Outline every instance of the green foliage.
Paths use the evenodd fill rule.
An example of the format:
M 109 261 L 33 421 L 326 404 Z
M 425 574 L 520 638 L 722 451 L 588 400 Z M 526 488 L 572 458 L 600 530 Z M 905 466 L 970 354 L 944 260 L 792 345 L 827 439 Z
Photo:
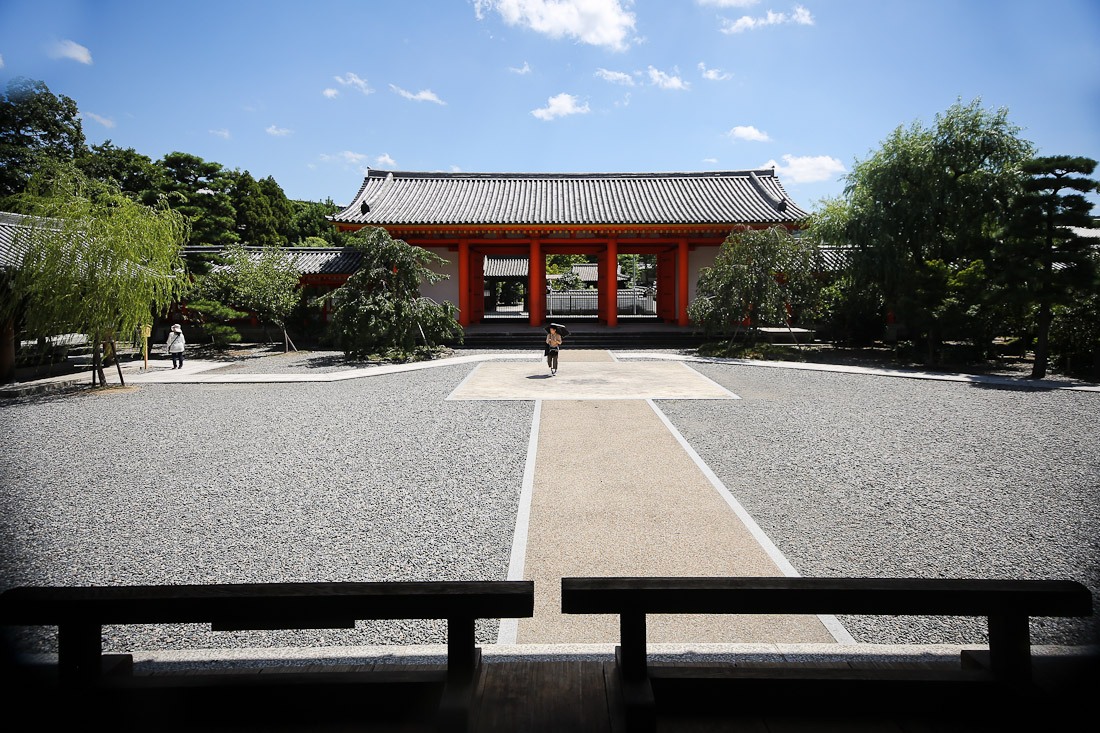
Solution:
M 563 273 L 557 278 L 550 282 L 554 290 L 575 290 L 584 289 L 587 287 L 576 272 L 570 270 Z
M 278 238 L 278 244 L 287 245 L 292 230 L 294 207 L 279 184 L 270 175 L 257 181 L 260 192 L 267 202 L 271 215 L 274 229 Z
M 794 237 L 784 227 L 773 227 L 765 230 L 742 230 L 731 233 L 722 244 L 713 266 L 701 270 L 697 286 L 697 298 L 689 305 L 688 314 L 692 321 L 701 326 L 708 335 L 737 334 L 743 325 L 749 328 L 750 338 L 755 336 L 755 329 L 759 326 L 788 324 L 789 313 L 796 315 L 814 311 L 818 304 L 820 284 L 814 275 L 816 248 L 808 242 Z
M 346 283 L 329 295 L 332 307 L 330 333 L 333 343 L 350 358 L 364 358 L 375 354 L 405 359 L 417 353 L 418 343 L 428 350 L 444 342 L 461 343 L 463 332 L 456 319 L 457 310 L 453 304 L 446 302 L 440 304 L 420 295 L 421 284 L 437 282 L 445 277 L 431 269 L 428 265 L 444 263 L 441 258 L 425 250 L 394 239 L 381 228 L 363 228 L 352 238 L 350 244 L 363 252 L 360 269 Z
M 229 193 L 231 181 L 229 176 L 218 163 L 205 161 L 197 156 L 174 151 L 157 163 L 166 173 L 166 192 L 170 205 L 184 215 L 191 223 L 191 233 L 187 244 L 194 246 L 214 246 L 223 247 L 238 241 L 235 212 Z
M 215 346 L 224 346 L 241 341 L 242 337 L 239 331 L 231 325 L 229 321 L 247 317 L 247 313 L 235 310 L 223 304 L 212 300 L 198 299 L 187 302 L 187 308 L 189 319 L 195 321 L 200 327 L 202 331 L 211 341 Z
M 232 183 L 229 189 L 230 197 L 235 212 L 236 232 L 238 240 L 252 246 L 267 247 L 285 245 L 285 238 L 278 231 L 279 222 L 274 215 L 271 203 L 257 182 L 248 172 L 229 174 Z
M 572 272 L 573 265 L 580 264 L 585 264 L 592 261 L 587 256 L 583 255 L 554 254 L 546 257 L 546 272 L 549 274 L 562 274 Z
M 149 158 L 136 152 L 132 147 L 124 149 L 116 147 L 108 140 L 99 145 L 94 145 L 76 161 L 78 168 L 91 179 L 106 183 L 114 183 L 125 194 L 136 201 L 152 205 L 165 193 L 167 183 L 163 168 L 159 167 Z
M 240 310 L 254 313 L 261 322 L 274 325 L 283 331 L 288 317 L 299 301 L 299 275 L 290 256 L 278 247 L 266 247 L 258 252 L 247 250 L 239 244 L 229 246 L 221 256 L 223 266 L 214 268 L 203 280 L 201 291 L 207 300 L 214 300 Z
M 17 77 L 8 82 L 4 95 L 0 97 L 0 199 L 23 192 L 33 175 L 47 163 L 71 163 L 85 153 L 85 139 L 76 103 L 70 97 L 54 95 L 43 82 Z
M 1098 162 L 1089 158 L 1066 156 L 1052 156 L 1030 159 L 1021 168 L 1028 177 L 1015 203 L 1014 215 L 1002 246 L 997 253 L 1007 291 L 1015 299 L 1025 298 L 1035 305 L 1035 358 L 1032 376 L 1039 379 L 1046 375 L 1050 354 L 1049 340 L 1054 308 L 1061 305 L 1072 305 L 1094 287 L 1096 268 L 1089 239 L 1076 235 L 1072 228 L 1089 228 L 1096 225 L 1090 214 L 1091 205 L 1083 194 L 1100 189 L 1100 183 L 1090 177 Z M 1065 343 L 1074 344 L 1075 340 L 1071 338 Z
M 47 337 L 63 333 L 82 333 L 94 342 L 117 338 L 129 339 L 157 313 L 165 312 L 186 288 L 186 274 L 179 251 L 187 235 L 187 221 L 164 205 L 152 208 L 138 204 L 113 187 L 90 181 L 69 165 L 42 172 L 31 181 L 25 193 L 14 198 L 19 211 L 34 217 L 25 241 L 26 255 L 14 279 L 13 296 L 25 306 L 24 325 L 28 338 Z
M 1063 305 L 1055 305 L 1053 309 L 1049 343 L 1052 364 L 1064 373 L 1100 382 L 1100 283 L 1096 283 L 1089 294 L 1083 294 L 1077 301 Z
M 1019 129 L 1008 121 L 1007 110 L 985 111 L 977 100 L 967 104 L 957 103 L 936 118 L 931 128 L 914 123 L 908 128 L 898 127 L 871 157 L 856 164 L 846 180 L 844 200 L 829 203 L 813 225 L 822 243 L 853 247 L 850 288 L 878 288 L 887 311 L 892 312 L 912 338 L 926 342 L 929 358 L 935 361 L 944 335 L 955 327 L 958 314 L 965 314 L 966 339 L 977 344 L 988 338 L 987 326 L 998 318 L 995 295 L 985 272 L 972 264 L 979 260 L 988 267 L 995 246 L 1010 217 L 1013 198 L 1021 184 L 1020 167 L 1032 153 L 1032 145 L 1019 137 Z M 984 273 L 987 282 L 976 282 Z
M 288 238 L 289 243 L 303 246 L 344 246 L 351 235 L 344 232 L 340 232 L 325 218 L 341 209 L 329 198 L 323 202 L 317 202 L 293 200 L 289 201 L 291 212 L 291 220 Z M 321 238 L 325 244 L 305 244 L 306 239 Z

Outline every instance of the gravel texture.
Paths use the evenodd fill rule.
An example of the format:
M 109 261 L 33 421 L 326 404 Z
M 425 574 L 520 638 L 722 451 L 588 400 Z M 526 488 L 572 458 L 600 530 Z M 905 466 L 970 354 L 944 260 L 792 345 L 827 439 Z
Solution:
M 1100 394 L 985 387 L 981 385 L 726 365 L 696 364 L 692 367 L 742 397 L 740 401 L 662 401 L 657 404 L 791 563 L 804 576 L 1051 578 L 1078 580 L 1100 595 Z M 985 640 L 985 619 L 840 617 L 857 641 L 872 643 L 975 643 Z M 1031 625 L 1034 644 L 1100 644 L 1096 617 L 1089 619 L 1035 619 Z
M 0 588 L 21 584 L 125 584 L 505 578 L 533 410 L 532 402 L 445 402 L 445 398 L 475 366 L 470 363 L 330 384 L 146 385 L 139 388 L 41 397 L 0 404 L 5 446 L 0 458 Z M 1100 592 L 1100 394 L 1000 389 L 965 384 L 698 363 L 694 368 L 744 398 L 738 401 L 660 401 L 661 409 L 803 576 L 871 576 L 1072 578 Z M 106 650 L 441 643 L 445 636 L 442 622 L 377 622 L 337 631 L 213 633 L 200 626 L 110 627 L 104 633 Z M 842 617 L 856 640 L 869 643 L 981 643 L 985 623 L 971 619 Z M 238 360 L 221 369 L 243 372 L 337 371 L 353 367 L 332 353 L 305 352 Z M 1034 621 L 1032 641 L 1039 644 L 1100 644 L 1096 619 Z M 23 648 L 51 651 L 52 629 L 31 629 L 17 639 Z M 478 625 L 479 642 L 492 642 L 497 626 L 489 620 Z
M 0 531 L 2 584 L 124 584 L 411 580 L 494 580 L 506 577 L 533 411 L 533 403 L 445 402 L 445 398 L 473 365 L 460 365 L 337 383 L 258 385 L 146 385 L 135 390 L 71 394 L 0 405 L 5 444 L 0 460 Z M 445 622 L 378 622 L 351 631 L 215 633 L 185 626 L 121 627 L 105 629 L 106 649 L 126 649 L 443 642 Z M 495 639 L 496 625 L 485 622 L 478 634 L 483 641 Z

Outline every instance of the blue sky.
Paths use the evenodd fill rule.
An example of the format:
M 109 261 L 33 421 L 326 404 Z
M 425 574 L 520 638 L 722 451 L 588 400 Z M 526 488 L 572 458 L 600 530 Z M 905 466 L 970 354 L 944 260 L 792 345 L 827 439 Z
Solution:
M 1100 1 L 1082 0 L 451 0 L 265 2 L 231 0 L 167 3 L 132 0 L 1 0 L 0 5 L 0 84 L 25 75 L 78 102 L 89 143 L 111 140 L 155 159 L 177 150 L 278 181 L 291 198 L 348 202 L 358 190 L 366 167 L 401 170 L 492 172 L 638 172 L 730 170 L 775 166 L 791 197 L 806 209 L 843 191 L 842 175 L 873 152 L 893 129 L 918 121 L 928 124 L 958 99 L 1009 110 L 1009 118 L 1044 155 L 1075 154 L 1100 160 Z

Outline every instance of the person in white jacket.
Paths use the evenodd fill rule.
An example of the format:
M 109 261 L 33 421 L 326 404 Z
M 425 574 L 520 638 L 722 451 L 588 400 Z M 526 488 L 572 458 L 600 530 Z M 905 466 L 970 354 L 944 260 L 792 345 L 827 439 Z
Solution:
M 167 342 L 167 349 L 172 361 L 172 369 L 182 368 L 184 359 L 184 351 L 186 342 L 180 324 L 173 324 Z

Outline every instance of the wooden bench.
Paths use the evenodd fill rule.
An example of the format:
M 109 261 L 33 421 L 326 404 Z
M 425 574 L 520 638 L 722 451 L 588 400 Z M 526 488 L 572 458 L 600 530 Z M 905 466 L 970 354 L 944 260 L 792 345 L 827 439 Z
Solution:
M 58 680 L 63 691 L 98 691 L 119 687 L 119 681 L 165 687 L 164 678 L 135 679 L 132 674 L 132 656 L 102 654 L 102 627 L 106 625 L 208 623 L 214 631 L 353 628 L 357 620 L 414 619 L 447 619 L 447 658 L 445 672 L 417 676 L 402 672 L 371 671 L 370 675 L 355 675 L 355 679 L 369 684 L 432 681 L 443 684 L 437 720 L 444 729 L 465 730 L 480 670 L 481 654 L 475 642 L 475 620 L 533 616 L 533 583 L 529 581 L 485 581 L 477 582 L 355 582 L 77 587 L 16 587 L 0 594 L 0 623 L 9 626 L 56 626 L 58 630 Z M 250 682 L 288 684 L 335 681 L 307 672 L 297 675 L 273 674 L 252 676 Z M 213 685 L 241 686 L 244 676 L 223 674 Z M 173 683 L 192 688 L 199 684 L 194 677 L 174 679 Z
M 701 689 L 709 679 L 722 690 L 738 689 L 745 696 L 721 700 L 731 711 L 763 698 L 762 692 L 777 685 L 801 684 L 798 693 L 834 683 L 860 685 L 878 695 L 880 682 L 902 684 L 911 690 L 913 682 L 952 683 L 980 681 L 1014 689 L 1031 685 L 1030 617 L 1080 617 L 1092 615 L 1092 595 L 1086 587 L 1074 581 L 1030 580 L 764 577 L 715 577 L 693 578 L 650 577 L 646 578 L 562 578 L 562 612 L 573 614 L 617 614 L 620 618 L 620 643 L 616 648 L 615 670 L 626 724 L 630 730 L 654 730 L 657 702 L 653 686 L 667 683 L 666 690 Z M 962 660 L 961 670 L 947 674 L 925 670 L 865 670 L 803 667 L 747 667 L 738 665 L 678 664 L 662 665 L 647 661 L 646 620 L 647 614 L 807 614 L 988 616 L 989 669 L 975 669 L 974 658 Z

